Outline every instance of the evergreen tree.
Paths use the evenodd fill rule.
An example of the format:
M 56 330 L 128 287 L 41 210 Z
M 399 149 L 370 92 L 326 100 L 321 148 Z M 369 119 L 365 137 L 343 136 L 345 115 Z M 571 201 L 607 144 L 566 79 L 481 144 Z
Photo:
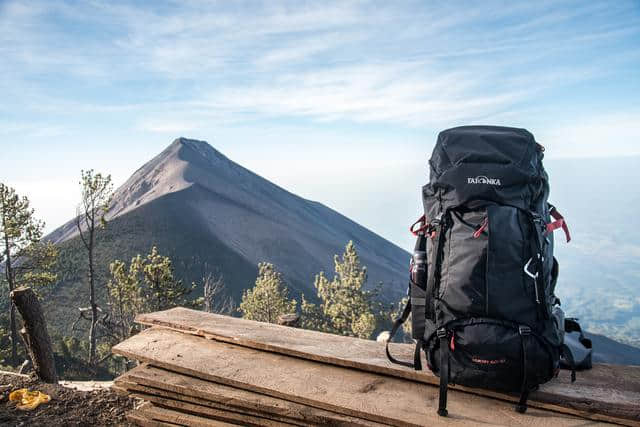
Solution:
M 188 297 L 191 292 L 195 289 L 196 285 L 193 283 L 189 286 L 183 285 L 182 281 L 175 278 L 172 262 L 170 258 L 159 254 L 155 245 L 144 259 L 139 255 L 132 259 L 131 263 L 133 268 L 142 273 L 142 297 L 145 311 L 156 311 L 165 310 L 177 306 L 189 306 L 194 307 L 202 304 L 202 298 L 200 298 L 190 301 Z
M 272 264 L 263 262 L 259 264 L 259 272 L 253 289 L 247 289 L 243 294 L 242 301 L 239 307 L 239 311 L 243 313 L 243 318 L 265 322 L 275 323 L 280 315 L 292 313 L 296 312 L 296 301 L 288 298 L 288 291 L 281 275 Z
M 164 310 L 178 306 L 196 306 L 202 304 L 202 297 L 191 301 L 187 297 L 196 288 L 195 283 L 188 287 L 183 285 L 182 281 L 175 278 L 171 259 L 158 253 L 155 245 L 145 257 L 139 254 L 132 258 L 128 266 L 123 261 L 117 260 L 110 264 L 111 277 L 107 285 L 110 314 L 109 324 L 105 326 L 117 343 L 131 336 L 134 331 L 134 318 L 138 313 Z
M 376 327 L 376 303 L 374 298 L 375 294 L 364 290 L 367 277 L 366 267 L 362 266 L 354 244 L 351 240 L 346 246 L 342 257 L 334 256 L 335 274 L 330 282 L 322 271 L 316 276 L 314 285 L 316 289 L 319 305 L 313 304 L 303 297 L 302 306 L 302 327 L 338 334 L 363 338 L 370 338 Z
M 78 207 L 76 219 L 76 226 L 88 256 L 89 301 L 90 305 L 89 309 L 91 314 L 89 336 L 89 364 L 94 365 L 96 357 L 97 327 L 99 309 L 96 300 L 94 255 L 97 229 L 106 227 L 105 216 L 109 209 L 112 197 L 111 175 L 104 176 L 91 170 L 83 171 L 81 173 L 81 201 Z
M 34 210 L 30 208 L 29 200 L 25 197 L 19 197 L 14 189 L 0 183 L 0 260 L 3 264 L 4 279 L 0 281 L 7 282 L 7 289 L 9 293 L 18 286 L 27 285 L 32 287 L 45 285 L 53 283 L 58 278 L 51 271 L 54 266 L 57 256 L 57 249 L 50 243 L 42 243 L 41 240 L 44 223 L 34 218 Z M 18 339 L 15 308 L 8 297 L 9 304 L 9 330 L 11 345 L 11 361 L 15 366 L 18 362 L 17 343 Z
M 202 298 L 189 300 L 188 296 L 195 289 L 196 285 L 184 286 L 181 281 L 175 279 L 171 258 L 159 254 L 155 245 L 145 257 L 139 254 L 132 258 L 129 264 L 117 259 L 110 264 L 110 278 L 107 284 L 107 298 L 109 313 L 97 323 L 102 332 L 102 337 L 108 340 L 100 342 L 99 351 L 105 355 L 104 362 L 111 354 L 110 347 L 128 338 L 138 331 L 134 319 L 139 313 L 163 310 L 178 306 L 196 307 L 202 304 Z M 127 360 L 116 357 L 109 369 L 121 373 L 126 371 L 130 366 Z
M 130 336 L 134 329 L 134 317 L 143 310 L 144 302 L 140 281 L 138 267 L 132 262 L 129 267 L 122 261 L 116 260 L 110 264 L 110 270 L 111 278 L 107 284 L 107 299 L 110 310 L 110 333 L 116 342 L 122 341 Z

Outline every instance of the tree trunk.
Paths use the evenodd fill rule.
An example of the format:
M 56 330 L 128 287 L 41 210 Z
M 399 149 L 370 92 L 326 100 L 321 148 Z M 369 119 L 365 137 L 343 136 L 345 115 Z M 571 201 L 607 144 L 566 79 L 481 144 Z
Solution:
M 11 361 L 13 366 L 18 365 L 17 344 L 17 328 L 15 320 L 15 307 L 12 301 L 9 301 L 10 309 L 10 323 L 11 345 Z M 5 232 L 5 273 L 8 285 L 9 294 L 14 290 L 14 280 L 12 268 L 10 248 L 8 237 Z
M 97 340 L 96 333 L 97 315 L 98 317 L 97 306 L 95 300 L 95 287 L 93 250 L 94 252 L 94 224 L 92 223 L 89 231 L 90 235 L 89 242 L 89 271 L 90 293 L 91 323 L 89 335 L 89 365 L 93 366 L 96 358 L 96 344 Z
M 55 366 L 54 355 L 44 316 L 39 302 L 35 294 L 30 287 L 20 287 L 10 292 L 11 299 L 22 316 L 24 327 L 22 334 L 35 371 L 38 377 L 43 381 L 49 383 L 57 383 L 57 376 Z
M 10 321 L 11 343 L 11 353 L 12 365 L 15 366 L 18 364 L 17 343 L 18 336 L 17 331 L 16 320 L 16 316 L 14 303 L 10 301 Z M 14 290 L 10 287 L 10 293 Z

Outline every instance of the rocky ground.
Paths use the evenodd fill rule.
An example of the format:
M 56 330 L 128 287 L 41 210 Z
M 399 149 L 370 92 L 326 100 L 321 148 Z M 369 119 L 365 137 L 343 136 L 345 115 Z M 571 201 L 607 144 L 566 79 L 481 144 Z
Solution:
M 134 400 L 117 394 L 106 388 L 90 391 L 80 391 L 58 385 L 44 384 L 33 378 L 4 374 L 0 374 L 0 426 L 110 426 L 114 425 L 131 426 L 125 419 L 125 414 L 134 407 Z M 15 402 L 10 402 L 8 398 L 10 392 L 20 388 L 27 388 L 31 391 L 40 391 L 51 396 L 51 401 L 41 405 L 33 411 L 21 411 L 15 408 Z

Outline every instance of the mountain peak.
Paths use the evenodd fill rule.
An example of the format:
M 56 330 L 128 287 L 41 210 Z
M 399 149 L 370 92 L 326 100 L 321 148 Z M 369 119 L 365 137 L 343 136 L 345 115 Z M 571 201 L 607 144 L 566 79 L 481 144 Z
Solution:
M 178 149 L 180 158 L 184 161 L 189 162 L 196 162 L 202 158 L 206 159 L 210 163 L 214 163 L 221 160 L 228 160 L 228 158 L 209 144 L 208 142 L 201 140 L 187 138 L 181 136 L 173 141 L 169 148 L 174 147 Z

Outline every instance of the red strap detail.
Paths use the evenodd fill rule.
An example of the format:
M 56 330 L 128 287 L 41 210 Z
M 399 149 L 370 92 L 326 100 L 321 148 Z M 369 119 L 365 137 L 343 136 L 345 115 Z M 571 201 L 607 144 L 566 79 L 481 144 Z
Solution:
M 570 232 L 567 224 L 564 218 L 557 210 L 558 209 L 553 208 L 549 214 L 556 220 L 546 225 L 546 229 L 547 233 L 551 233 L 556 230 L 560 228 L 564 231 L 567 243 L 570 242 L 571 238 Z
M 450 349 L 451 351 L 455 351 L 455 343 L 454 336 L 455 338 L 454 334 L 452 334 L 450 342 Z
M 409 231 L 415 236 L 416 236 L 421 232 L 426 230 L 428 226 L 425 215 L 422 215 L 419 219 L 410 226 Z M 422 224 L 419 228 L 415 229 L 413 228 L 418 224 Z
M 488 225 L 488 218 L 485 218 L 482 223 L 480 227 L 473 233 L 473 238 L 479 238 L 483 232 L 484 231 L 487 229 Z

